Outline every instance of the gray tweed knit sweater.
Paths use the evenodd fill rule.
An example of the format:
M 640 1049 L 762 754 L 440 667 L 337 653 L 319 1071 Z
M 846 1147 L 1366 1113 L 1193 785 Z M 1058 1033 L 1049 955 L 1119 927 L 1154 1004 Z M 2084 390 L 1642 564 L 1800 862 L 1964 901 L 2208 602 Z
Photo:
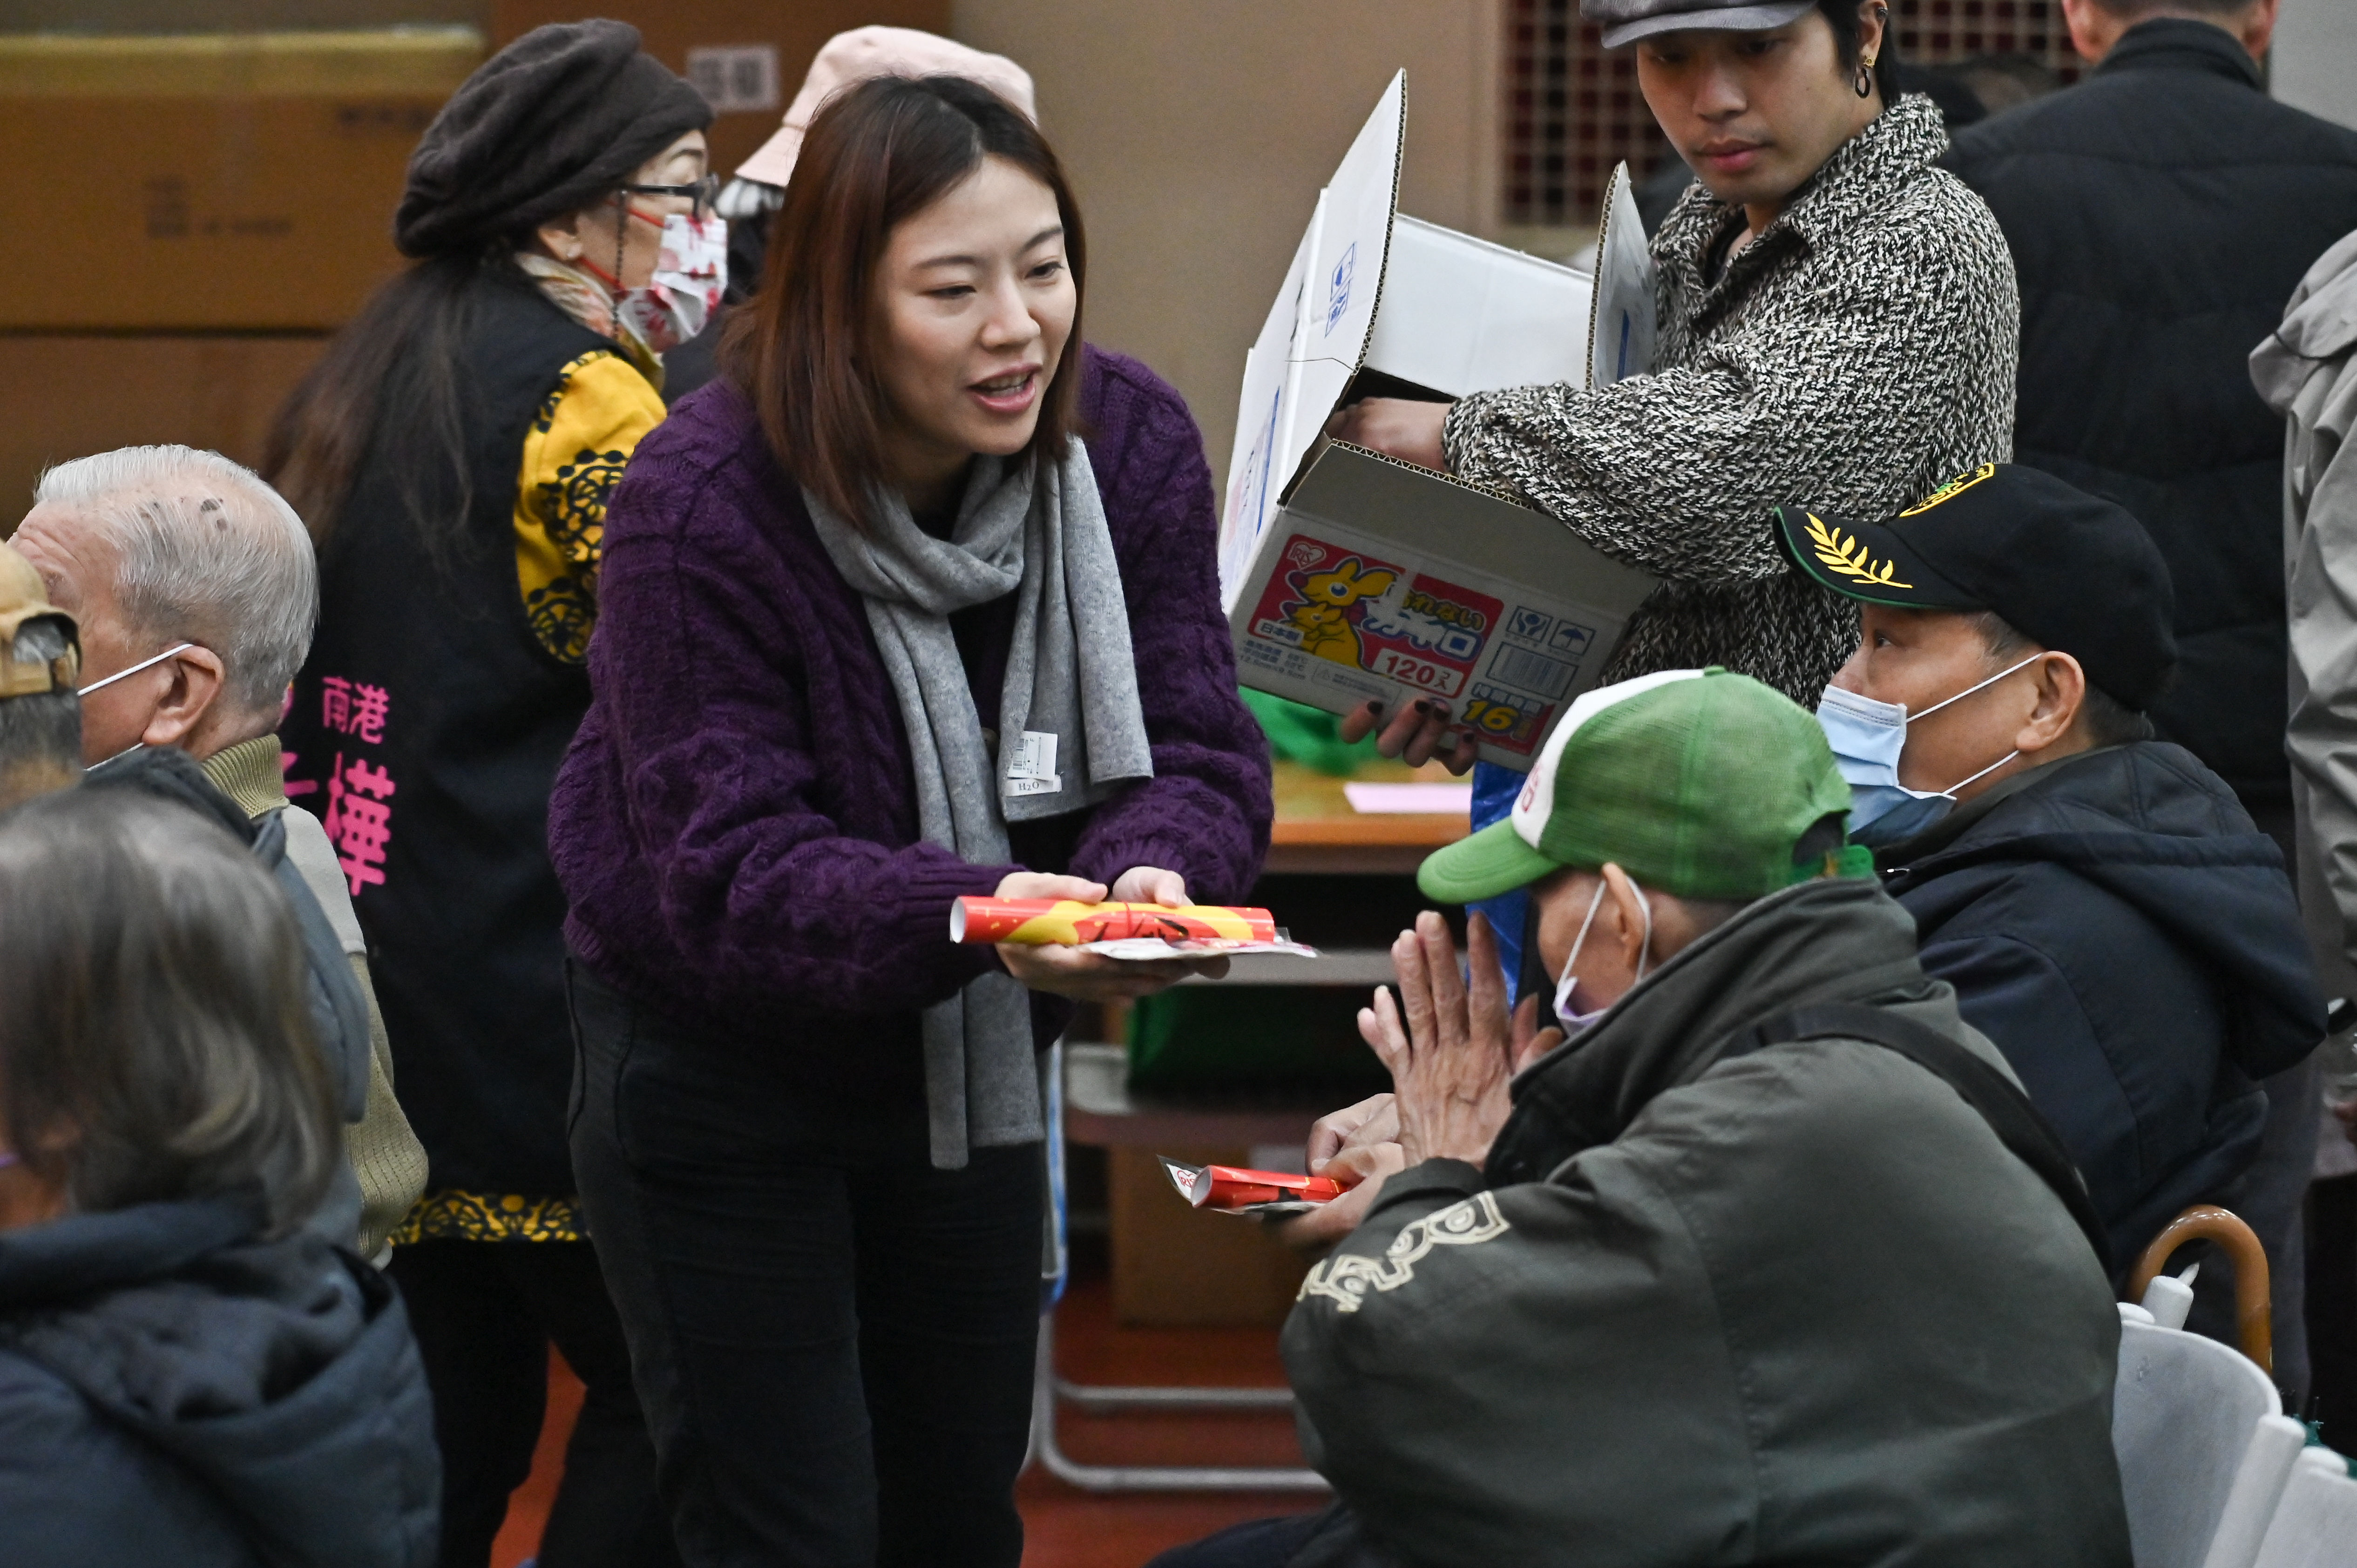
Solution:
M 1790 501 L 1866 521 L 1886 518 L 1972 466 L 2010 457 L 2020 313 L 2009 251 L 1988 208 L 1935 162 L 1949 143 L 1931 100 L 1907 96 L 1846 144 L 1715 283 L 1706 283 L 1707 258 L 1743 227 L 1742 212 L 1693 185 L 1651 246 L 1660 273 L 1656 373 L 1593 392 L 1562 383 L 1471 395 L 1455 403 L 1444 428 L 1445 451 L 1454 473 L 1516 491 L 1600 550 L 1664 579 L 1636 617 L 1605 675 L 1612 682 L 1663 669 L 1718 664 L 1759 678 L 1809 707 L 1857 642 L 1856 607 L 1790 571 L 1770 538 L 1769 510 Z

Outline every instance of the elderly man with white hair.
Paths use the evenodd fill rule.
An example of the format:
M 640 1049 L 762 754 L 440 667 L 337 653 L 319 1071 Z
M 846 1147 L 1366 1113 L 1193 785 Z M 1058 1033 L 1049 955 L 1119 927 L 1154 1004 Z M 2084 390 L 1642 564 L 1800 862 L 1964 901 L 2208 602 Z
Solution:
M 366 949 L 335 851 L 317 817 L 287 810 L 276 731 L 287 688 L 308 651 L 318 611 L 317 571 L 307 532 L 291 507 L 260 477 L 217 453 L 156 445 L 102 453 L 48 468 L 11 542 L 40 575 L 52 602 L 80 628 L 82 758 L 94 776 L 144 747 L 183 750 L 252 822 L 279 817 L 288 862 L 298 870 L 346 952 L 366 1001 L 371 1052 L 365 1118 L 347 1130 L 350 1158 L 361 1189 L 359 1250 L 382 1261 L 386 1240 L 424 1188 L 426 1158 L 393 1095 L 390 1055 L 368 977 Z

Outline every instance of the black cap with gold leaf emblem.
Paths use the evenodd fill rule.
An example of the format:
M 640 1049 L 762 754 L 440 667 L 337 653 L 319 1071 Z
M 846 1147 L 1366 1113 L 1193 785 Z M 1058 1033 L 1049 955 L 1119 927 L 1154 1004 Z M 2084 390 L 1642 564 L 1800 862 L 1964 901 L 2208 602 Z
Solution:
M 2043 648 L 2072 655 L 2093 684 L 2127 707 L 2140 711 L 2160 692 L 2176 662 L 2173 591 L 2166 563 L 2140 523 L 2123 508 L 2033 467 L 1987 463 L 1948 482 L 1895 518 L 1861 523 L 1798 504 L 1776 508 L 1773 531 L 1781 548 L 1800 571 L 1826 587 L 1853 599 L 1910 609 L 1990 612 Z

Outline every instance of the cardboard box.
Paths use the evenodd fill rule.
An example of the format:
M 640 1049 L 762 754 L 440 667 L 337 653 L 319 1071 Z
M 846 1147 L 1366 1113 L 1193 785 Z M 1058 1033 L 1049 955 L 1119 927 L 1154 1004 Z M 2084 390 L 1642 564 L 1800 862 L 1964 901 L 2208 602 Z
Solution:
M 323 336 L 80 336 L 26 334 L 8 338 L 9 375 L 0 382 L 0 538 L 11 533 L 31 503 L 32 487 L 45 466 L 129 445 L 172 442 L 218 451 L 251 467 L 258 463 L 275 413 L 325 349 Z
M 36 199 L 37 227 L 0 252 L 0 328 L 52 330 L 320 329 L 338 326 L 403 265 L 390 235 L 411 149 L 443 102 L 483 58 L 482 37 L 470 27 L 379 31 L 106 38 L 41 35 L 0 37 L 0 138 L 20 167 L 61 172 Z
M 1371 394 L 1446 401 L 1471 392 L 1541 382 L 1611 381 L 1650 364 L 1650 314 L 1641 333 L 1631 317 L 1640 295 L 1650 312 L 1651 277 L 1628 278 L 1628 231 L 1601 252 L 1617 269 L 1601 290 L 1589 275 L 1395 213 L 1405 102 L 1404 72 L 1394 78 L 1324 192 L 1248 363 L 1222 529 L 1221 575 L 1243 684 L 1339 714 L 1368 700 L 1437 699 L 1476 733 L 1482 759 L 1525 771 L 1569 699 L 1592 686 L 1653 578 L 1603 556 L 1555 521 L 1507 496 L 1322 436 L 1324 423 L 1338 406 Z

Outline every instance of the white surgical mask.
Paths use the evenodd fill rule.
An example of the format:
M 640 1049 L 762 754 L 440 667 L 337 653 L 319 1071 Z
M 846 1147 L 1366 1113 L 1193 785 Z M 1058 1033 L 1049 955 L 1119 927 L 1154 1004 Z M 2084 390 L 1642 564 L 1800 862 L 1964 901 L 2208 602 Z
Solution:
M 183 642 L 160 653 L 79 689 L 77 698 L 86 698 L 91 693 L 147 669 L 195 646 L 192 642 Z
M 2015 750 L 1943 790 L 1915 790 L 1900 782 L 1898 769 L 1909 725 L 2008 676 L 2044 656 L 2036 654 L 1912 715 L 1901 704 L 1882 702 L 1828 685 L 1816 712 L 1841 772 L 1854 797 L 1848 825 L 1853 837 L 1869 823 L 1881 823 L 1872 837 L 1879 843 L 1891 843 L 1931 826 L 1955 805 L 1955 793 L 2019 756 Z
M 78 690 L 77 696 L 81 699 L 104 687 L 174 657 L 195 645 L 190 642 L 184 642 Z M 145 742 L 141 740 L 85 769 L 85 773 L 93 773 L 145 747 Z
M 1583 1032 L 1609 1009 L 1609 1004 L 1584 1011 L 1577 1010 L 1578 980 L 1573 970 L 1608 887 L 1600 878 L 1558 980 L 1554 1001 L 1554 1012 L 1568 1040 Z M 1649 963 L 1652 922 L 1649 899 L 1641 887 L 1631 883 L 1637 894 L 1644 926 L 1635 980 L 1641 981 Z
M 718 307 L 727 282 L 726 221 L 717 217 L 698 218 L 674 213 L 665 217 L 660 255 L 649 285 L 622 291 L 616 301 L 616 317 L 659 355 L 697 336 Z

